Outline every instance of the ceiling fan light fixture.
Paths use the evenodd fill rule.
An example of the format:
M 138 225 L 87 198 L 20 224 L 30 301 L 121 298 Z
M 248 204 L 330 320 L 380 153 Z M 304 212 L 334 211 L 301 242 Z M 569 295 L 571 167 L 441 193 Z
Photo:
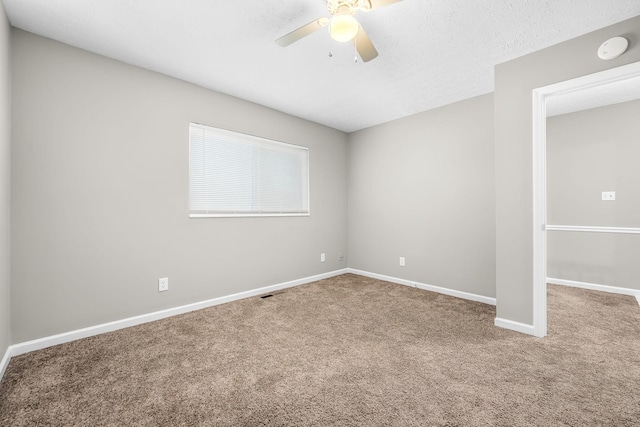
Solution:
M 357 35 L 359 28 L 359 23 L 352 15 L 346 14 L 334 16 L 332 19 L 329 26 L 329 32 L 331 37 L 338 42 L 347 42 L 353 39 Z

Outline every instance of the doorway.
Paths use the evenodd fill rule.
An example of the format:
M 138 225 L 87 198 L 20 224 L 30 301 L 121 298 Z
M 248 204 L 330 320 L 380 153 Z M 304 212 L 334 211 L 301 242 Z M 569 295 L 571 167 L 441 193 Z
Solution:
M 547 231 L 568 231 L 567 226 L 549 225 L 547 221 L 547 193 L 546 186 L 547 102 L 565 96 L 584 94 L 590 91 L 601 89 L 606 91 L 606 86 L 631 79 L 640 78 L 640 62 L 639 62 L 539 88 L 533 91 L 533 199 L 533 290 L 534 336 L 543 337 L 547 335 Z M 612 227 L 583 227 L 591 230 L 571 230 L 575 231 L 608 232 L 634 232 L 634 230 L 611 230 Z

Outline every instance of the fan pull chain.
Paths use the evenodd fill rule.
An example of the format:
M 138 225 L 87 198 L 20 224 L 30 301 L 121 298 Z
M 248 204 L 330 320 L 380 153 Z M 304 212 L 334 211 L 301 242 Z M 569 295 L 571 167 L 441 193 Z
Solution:
M 358 63 L 357 44 L 357 38 L 354 38 L 354 44 L 353 42 L 354 48 L 354 63 Z
M 329 39 L 329 57 L 331 58 L 333 57 L 332 48 L 332 40 L 330 36 Z

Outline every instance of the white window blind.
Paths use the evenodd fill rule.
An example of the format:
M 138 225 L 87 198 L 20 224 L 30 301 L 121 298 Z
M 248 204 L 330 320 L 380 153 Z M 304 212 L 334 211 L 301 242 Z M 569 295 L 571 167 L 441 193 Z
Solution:
M 309 152 L 307 148 L 193 123 L 191 123 L 189 133 L 190 151 L 189 155 L 190 169 L 190 217 L 241 216 L 298 216 L 309 215 Z

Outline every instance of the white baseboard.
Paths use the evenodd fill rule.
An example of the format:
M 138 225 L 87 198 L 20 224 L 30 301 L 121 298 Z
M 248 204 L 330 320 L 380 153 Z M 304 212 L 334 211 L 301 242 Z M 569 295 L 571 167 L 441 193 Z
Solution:
M 1 361 L 0 362 L 0 381 L 1 381 L 3 377 L 9 363 L 12 356 L 12 350 L 11 346 L 9 346 L 6 351 Z
M 161 319 L 230 302 L 308 283 L 348 273 L 348 268 L 334 271 L 287 282 L 264 287 L 190 304 L 141 315 L 93 326 L 12 345 L 6 351 L 11 357 L 42 349 L 56 345 L 125 328 L 142 324 Z
M 351 268 L 347 268 L 348 272 L 353 274 L 362 276 L 390 282 L 406 286 L 412 287 L 416 287 L 415 282 L 407 280 L 370 272 L 365 271 Z
M 507 329 L 526 334 L 530 335 L 534 335 L 534 326 L 502 318 L 496 317 L 494 320 L 494 325 L 501 328 Z
M 446 288 L 430 285 L 408 280 L 360 270 L 349 268 L 348 272 L 358 275 L 377 279 L 403 285 L 443 294 L 459 298 L 483 303 L 496 306 L 496 299 L 494 298 Z
M 606 285 L 596 284 L 584 282 L 561 279 L 553 278 L 547 278 L 547 283 L 551 284 L 564 286 L 581 288 L 591 290 L 625 295 L 634 296 L 640 305 L 640 290 L 637 290 L 629 288 L 617 287 Z

